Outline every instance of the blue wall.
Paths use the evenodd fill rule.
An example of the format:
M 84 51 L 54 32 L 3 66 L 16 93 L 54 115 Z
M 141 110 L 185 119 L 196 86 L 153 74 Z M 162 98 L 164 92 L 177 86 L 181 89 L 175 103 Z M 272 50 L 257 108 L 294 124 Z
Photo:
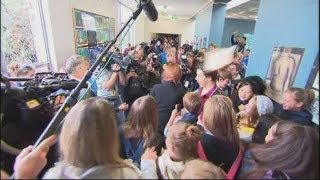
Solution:
M 212 11 L 211 25 L 209 39 L 209 44 L 212 43 L 217 44 L 215 45 L 221 46 L 222 38 L 224 30 L 224 26 L 226 14 L 226 4 L 222 4 L 218 3 L 219 4 L 213 4 Z
M 212 6 L 211 6 L 199 15 L 196 17 L 195 26 L 195 32 L 194 36 L 203 37 L 207 37 L 208 40 L 210 32 L 210 28 L 212 13 Z M 206 46 L 207 47 L 208 45 L 208 41 Z
M 254 32 L 255 25 L 256 21 L 255 20 L 237 19 L 230 18 L 226 18 L 225 20 L 224 27 L 224 31 L 222 40 L 221 47 L 230 47 L 231 45 L 231 36 L 233 32 L 237 29 L 238 29 L 241 36 L 245 34 L 243 33 L 253 34 Z
M 253 75 L 259 75 L 265 79 L 269 65 L 273 46 L 288 46 L 306 48 L 294 82 L 293 86 L 304 87 L 306 84 L 314 62 L 319 51 L 319 1 L 315 0 L 261 0 L 258 15 L 258 19 L 255 28 L 255 41 L 252 46 L 252 53 L 248 65 L 246 76 Z

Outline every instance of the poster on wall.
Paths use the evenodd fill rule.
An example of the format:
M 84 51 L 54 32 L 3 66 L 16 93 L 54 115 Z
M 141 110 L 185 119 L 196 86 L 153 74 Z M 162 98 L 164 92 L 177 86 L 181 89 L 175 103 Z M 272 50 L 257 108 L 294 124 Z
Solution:
M 75 19 L 76 27 L 83 27 L 82 16 L 82 12 L 78 11 L 75 10 L 74 14 L 75 12 Z
M 83 30 L 76 30 L 76 38 L 77 46 L 87 45 L 88 42 L 87 31 Z
M 284 91 L 293 85 L 294 81 L 302 59 L 305 48 L 291 47 L 278 46 L 273 48 L 273 51 L 270 62 L 268 72 L 266 79 L 267 91 L 267 95 L 280 104 L 282 100 L 282 95 Z

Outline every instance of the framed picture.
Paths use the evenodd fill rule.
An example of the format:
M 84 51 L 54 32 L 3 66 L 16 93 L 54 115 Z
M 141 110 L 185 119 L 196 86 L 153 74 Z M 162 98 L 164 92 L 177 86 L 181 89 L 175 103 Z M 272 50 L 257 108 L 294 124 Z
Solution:
M 87 31 L 83 30 L 76 30 L 76 38 L 77 46 L 81 46 L 89 44 L 88 43 Z
M 74 12 L 75 16 L 75 21 L 76 27 L 83 27 L 82 14 L 82 12 L 80 11 L 75 10 Z
M 89 58 L 89 49 L 86 47 L 81 47 L 77 48 L 77 54 L 83 56 L 87 58 Z
M 268 73 L 266 79 L 267 89 L 267 93 L 271 98 L 281 104 L 282 94 L 287 88 L 293 85 L 294 81 L 302 59 L 305 49 L 296 47 L 286 47 L 283 46 L 279 47 L 274 47 L 269 66 Z

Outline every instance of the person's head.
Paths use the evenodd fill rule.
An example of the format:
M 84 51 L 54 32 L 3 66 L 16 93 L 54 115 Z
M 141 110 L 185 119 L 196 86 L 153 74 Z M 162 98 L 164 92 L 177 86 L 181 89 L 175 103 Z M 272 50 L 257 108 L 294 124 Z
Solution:
M 239 64 L 231 63 L 228 67 L 228 69 L 232 75 L 233 79 L 234 78 L 237 76 L 238 76 L 240 69 L 240 65 Z
M 168 63 L 164 65 L 163 66 L 163 71 L 162 75 L 164 80 L 166 81 L 170 81 L 174 83 L 176 83 L 181 79 L 182 73 L 182 72 L 179 65 L 176 63 L 168 62 L 170 63 Z
M 243 44 L 245 44 L 247 39 L 245 36 L 242 36 L 240 42 Z
M 242 53 L 238 52 L 234 52 L 233 57 L 233 63 L 236 64 L 240 64 L 243 58 L 243 57 Z
M 184 54 L 185 52 L 185 51 L 184 47 L 180 47 L 178 51 L 179 54 Z
M 244 57 L 249 57 L 250 53 L 250 49 L 246 49 L 244 53 Z
M 236 115 L 233 109 L 233 105 L 231 100 L 228 97 L 220 95 L 215 95 L 217 96 L 210 97 L 205 103 L 203 113 L 203 118 L 204 124 L 206 129 L 212 133 L 217 137 L 225 141 L 229 142 L 233 144 L 239 144 L 239 135 L 237 130 L 236 121 Z
M 167 55 L 167 62 L 176 63 L 177 62 L 177 58 L 175 54 L 170 53 L 168 54 Z
M 244 81 L 246 81 L 250 83 L 251 84 L 252 84 L 253 89 L 253 93 L 256 95 L 264 95 L 266 90 L 266 86 L 262 78 L 258 76 L 248 76 L 244 78 Z
M 262 95 L 256 95 L 251 98 L 246 106 L 245 111 L 248 118 L 250 118 L 250 121 L 254 123 L 258 120 L 258 118 L 262 116 L 262 115 L 271 114 L 272 114 L 274 109 L 272 100 L 266 96 Z
M 240 36 L 236 36 L 235 39 L 235 41 L 239 43 L 241 40 Z
M 60 159 L 69 165 L 81 168 L 89 168 L 94 166 L 110 164 L 120 164 L 121 160 L 119 153 L 119 142 L 118 135 L 115 112 L 113 106 L 107 101 L 97 97 L 93 97 L 79 102 L 69 111 L 65 118 L 59 138 L 60 154 Z
M 136 50 L 134 53 L 134 59 L 138 61 L 142 61 L 143 59 L 144 53 L 144 49 L 143 48 Z
M 253 87 L 254 88 L 251 83 L 244 81 L 242 83 L 241 81 L 238 87 L 238 96 L 241 101 L 248 101 L 253 97 L 254 93 Z
M 282 106 L 283 104 L 283 109 L 291 111 L 299 111 L 304 109 L 308 109 L 312 104 L 313 103 L 315 98 L 315 94 L 313 90 L 309 89 L 304 89 L 296 87 L 292 87 L 288 89 L 287 89 L 283 95 L 283 101 Z
M 147 141 L 151 138 L 152 138 L 156 130 L 158 122 L 158 117 L 157 104 L 155 99 L 151 96 L 147 95 L 148 96 L 143 96 L 135 100 L 132 105 L 128 115 L 128 119 L 125 123 L 123 127 L 124 132 L 125 136 L 130 138 L 135 137 L 137 138 L 142 137 Z
M 85 58 L 85 57 L 78 55 L 71 55 L 73 56 L 69 57 L 66 63 L 65 68 L 66 72 L 70 75 L 78 79 L 82 79 L 85 75 L 89 69 L 90 64 L 89 63 L 88 59 Z
M 188 161 L 185 165 L 185 167 L 180 177 L 182 179 L 227 179 L 226 173 L 220 168 L 208 161 L 207 161 L 200 159 L 193 159 L 195 160 Z
M 36 73 L 35 67 L 34 67 L 31 65 L 24 65 L 21 67 L 22 68 L 18 70 L 16 75 L 18 76 L 16 77 L 34 77 Z
M 201 99 L 197 93 L 191 92 L 189 92 L 185 94 L 183 98 L 183 107 L 187 109 L 188 111 L 188 112 L 197 114 L 199 111 L 201 107 Z
M 223 69 L 219 69 L 218 72 L 216 83 L 216 84 L 218 87 L 218 88 L 222 89 L 226 88 L 232 79 L 232 75 L 230 71 L 225 68 Z
M 291 178 L 306 178 L 306 179 L 319 177 L 319 163 L 318 159 L 319 153 L 319 132 L 315 129 L 311 127 L 299 125 L 289 121 L 279 121 L 270 128 L 267 135 L 265 140 L 266 142 L 265 144 L 257 145 L 252 148 L 252 155 L 255 160 L 257 164 L 257 169 L 250 173 L 251 177 L 259 178 L 259 173 L 261 178 L 262 176 L 261 174 L 270 169 L 275 169 L 280 170 L 284 172 Z
M 208 46 L 208 51 L 215 52 L 217 48 L 217 45 L 212 43 Z
M 17 76 L 17 73 L 20 68 L 20 64 L 18 62 L 14 61 L 10 61 L 10 62 L 7 66 L 7 70 L 10 76 L 15 77 Z
M 192 67 L 194 63 L 195 57 L 193 52 L 187 52 L 186 54 L 188 63 L 190 67 Z
M 190 160 L 196 158 L 198 158 L 197 148 L 197 144 L 201 137 L 203 133 L 200 129 L 199 127 L 183 122 L 178 122 L 171 126 L 168 132 L 168 136 L 166 139 L 166 145 L 169 155 L 173 160 L 180 161 L 185 161 Z
M 196 74 L 197 74 L 195 79 L 198 83 L 200 87 L 205 87 L 206 85 L 215 83 L 215 82 L 217 78 L 217 71 L 215 71 L 208 73 L 205 72 L 201 69 L 197 69 Z

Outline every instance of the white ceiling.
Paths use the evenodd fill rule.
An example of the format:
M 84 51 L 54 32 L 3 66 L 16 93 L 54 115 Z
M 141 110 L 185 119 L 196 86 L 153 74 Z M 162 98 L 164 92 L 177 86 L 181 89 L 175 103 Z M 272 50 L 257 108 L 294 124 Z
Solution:
M 157 8 L 159 14 L 159 18 L 170 18 L 175 15 L 179 19 L 189 19 L 201 10 L 205 10 L 205 7 L 213 1 L 214 3 L 221 2 L 227 2 L 230 0 L 173 0 L 152 0 Z M 239 5 L 227 10 L 227 18 L 248 19 L 256 19 L 257 14 L 260 0 L 231 0 L 234 1 L 240 1 L 238 2 L 244 1 L 245 3 Z M 128 6 L 132 9 L 136 9 L 138 0 L 119 0 L 124 4 Z

